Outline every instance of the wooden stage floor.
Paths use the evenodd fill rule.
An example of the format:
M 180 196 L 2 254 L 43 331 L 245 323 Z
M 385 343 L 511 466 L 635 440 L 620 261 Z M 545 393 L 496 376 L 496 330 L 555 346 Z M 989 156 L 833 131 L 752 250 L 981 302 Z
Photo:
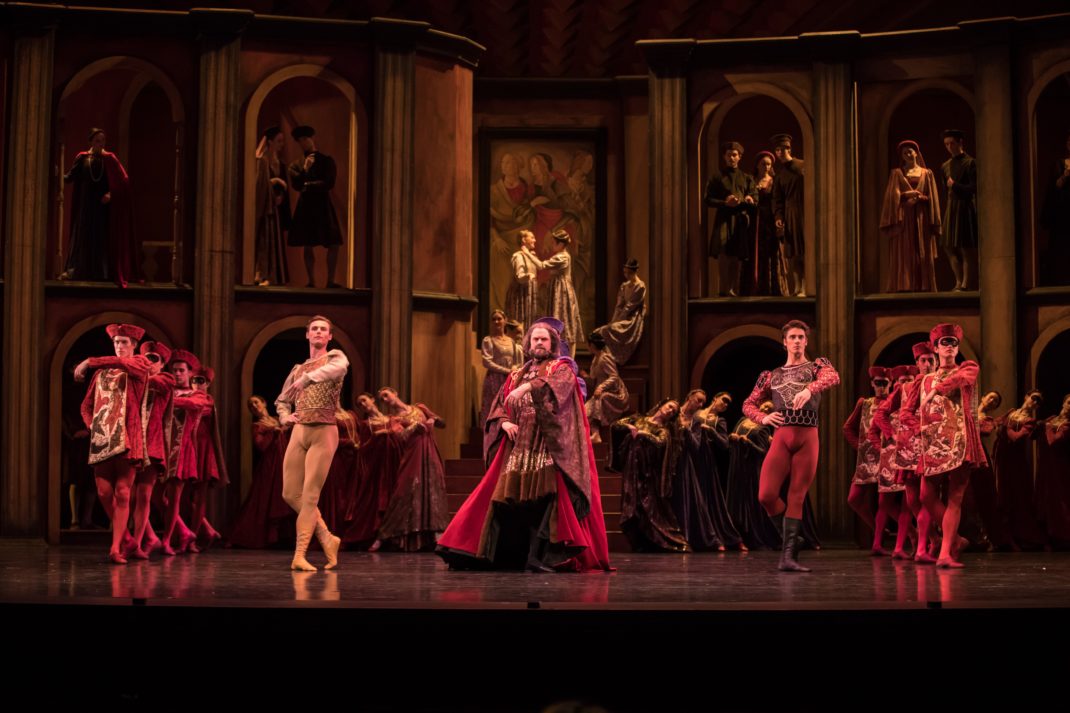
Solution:
M 987 709 L 994 700 L 1012 696 L 1018 710 L 1045 709 L 1054 694 L 1064 699 L 1070 652 L 1070 553 L 966 554 L 964 570 L 950 571 L 868 557 L 865 551 L 828 549 L 801 555 L 814 572 L 795 576 L 775 571 L 777 553 L 665 555 L 615 554 L 615 573 L 550 574 L 450 572 L 435 555 L 345 553 L 337 572 L 291 573 L 288 552 L 222 550 L 120 566 L 107 564 L 103 547 L 0 540 L 0 620 L 12 663 L 5 668 L 8 680 L 31 685 L 37 701 L 92 710 L 200 710 L 207 701 L 232 709 L 461 713 L 537 713 L 563 701 L 585 701 L 600 713 L 700 711 L 874 711 Z M 555 713 L 577 713 L 581 708 L 565 706 Z
M 48 547 L 40 542 L 0 540 L 0 602 L 128 603 L 231 607 L 322 603 L 327 606 L 492 609 L 530 607 L 668 610 L 837 610 L 954 607 L 986 608 L 1063 607 L 1070 605 L 1070 553 L 966 554 L 966 569 L 953 571 L 869 556 L 865 551 L 828 549 L 803 553 L 800 560 L 815 570 L 809 574 L 783 574 L 776 570 L 777 553 L 613 554 L 614 572 L 546 575 L 512 572 L 452 572 L 433 554 L 345 552 L 338 570 L 296 574 L 288 569 L 289 552 L 215 549 L 201 554 L 132 562 L 125 567 L 108 564 L 101 547 L 77 546 Z M 323 554 L 314 551 L 309 558 L 319 566 Z

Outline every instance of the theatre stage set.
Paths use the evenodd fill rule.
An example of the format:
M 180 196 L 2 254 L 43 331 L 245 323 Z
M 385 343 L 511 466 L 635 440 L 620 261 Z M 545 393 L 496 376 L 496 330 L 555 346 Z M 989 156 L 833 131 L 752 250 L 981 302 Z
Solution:
M 1044 423 L 1059 432 L 1070 375 L 1070 204 L 1061 177 L 1070 172 L 1070 14 L 1064 1 L 1026 0 L 995 9 L 963 0 L 797 2 L 706 0 L 360 0 L 345 3 L 260 1 L 209 8 L 166 2 L 0 3 L 0 219 L 4 266 L 0 286 L 0 598 L 7 710 L 183 710 L 207 708 L 398 711 L 664 711 L 1065 709 L 1070 656 L 1070 542 L 1053 502 L 1070 503 L 1070 473 L 1045 470 Z M 263 550 L 228 546 L 266 462 L 259 432 L 292 365 L 307 358 L 306 325 L 325 314 L 348 361 L 339 406 L 368 424 L 359 395 L 388 387 L 401 401 L 433 410 L 428 439 L 441 455 L 447 523 L 483 479 L 482 391 L 496 310 L 509 307 L 525 230 L 535 238 L 531 259 L 567 265 L 567 309 L 561 313 L 557 272 L 538 268 L 539 307 L 574 332 L 573 356 L 594 398 L 599 347 L 590 330 L 619 323 L 619 297 L 643 280 L 641 328 L 617 362 L 624 417 L 697 389 L 733 398 L 721 417 L 731 430 L 761 371 L 784 365 L 781 326 L 793 319 L 810 324 L 809 358 L 827 357 L 840 377 L 820 402 L 820 456 L 809 496 L 822 547 L 801 552 L 809 573 L 779 572 L 780 550 L 635 552 L 621 526 L 628 476 L 609 468 L 610 422 L 594 449 L 611 569 L 579 573 L 452 570 L 436 553 L 349 546 L 329 572 L 315 540 L 307 556 L 319 572 L 292 571 L 294 526 Z M 871 395 L 871 368 L 913 364 L 912 347 L 940 323 L 960 325 L 960 358 L 980 364 L 979 394 L 1000 393 L 988 455 L 1008 423 L 1028 414 L 1034 434 L 1010 469 L 996 456 L 1002 522 L 1016 532 L 1024 516 L 1041 530 L 1028 544 L 981 531 L 952 570 L 869 553 L 873 534 L 847 502 L 857 457 L 841 432 L 859 398 Z M 110 531 L 86 457 L 91 437 L 78 413 L 88 384 L 74 377 L 83 359 L 112 355 L 111 324 L 196 356 L 210 388 L 219 481 L 177 508 L 214 524 L 223 538 L 198 552 L 109 562 Z M 950 211 L 948 135 L 976 159 L 974 247 L 948 244 L 946 221 L 897 233 L 881 211 L 897 174 L 913 186 L 934 172 L 933 199 Z M 774 171 L 798 171 L 796 236 L 774 224 L 758 199 L 739 251 L 711 188 L 725 176 L 734 141 L 749 175 L 765 150 Z M 167 507 L 153 499 L 150 526 L 163 535 Z M 262 418 L 245 407 L 254 394 L 269 407 Z M 315 221 L 307 196 L 326 184 Z

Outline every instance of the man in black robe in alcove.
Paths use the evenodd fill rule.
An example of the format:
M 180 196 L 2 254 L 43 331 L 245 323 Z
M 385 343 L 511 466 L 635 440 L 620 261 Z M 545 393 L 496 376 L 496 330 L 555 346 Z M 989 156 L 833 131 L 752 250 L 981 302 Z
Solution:
M 314 271 L 315 267 L 314 246 L 327 247 L 327 288 L 341 287 L 335 280 L 339 251 L 342 241 L 340 226 L 330 195 L 335 183 L 337 171 L 335 161 L 328 155 L 317 150 L 314 140 L 315 130 L 309 126 L 298 126 L 290 133 L 304 151 L 304 157 L 291 163 L 288 169 L 291 187 L 299 193 L 288 236 L 288 245 L 303 247 L 308 287 L 314 287 Z

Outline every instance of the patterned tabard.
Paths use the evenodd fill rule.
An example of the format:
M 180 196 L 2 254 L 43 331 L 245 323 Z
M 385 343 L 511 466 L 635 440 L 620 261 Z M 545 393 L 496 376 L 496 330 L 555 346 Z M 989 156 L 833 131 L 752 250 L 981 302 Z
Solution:
M 94 396 L 94 407 L 90 432 L 89 465 L 96 465 L 113 457 L 127 452 L 131 448 L 128 442 L 126 413 L 127 407 L 128 375 L 125 370 L 110 368 L 101 370 L 96 374 L 93 382 Z
M 923 476 L 933 476 L 951 471 L 961 466 L 966 459 L 967 449 L 966 425 L 963 411 L 964 407 L 976 409 L 976 404 L 962 404 L 962 390 L 956 389 L 945 395 L 936 389 L 944 379 L 954 373 L 954 369 L 939 368 L 936 372 L 922 377 L 919 388 L 921 404 L 919 409 L 921 450 L 917 470 Z

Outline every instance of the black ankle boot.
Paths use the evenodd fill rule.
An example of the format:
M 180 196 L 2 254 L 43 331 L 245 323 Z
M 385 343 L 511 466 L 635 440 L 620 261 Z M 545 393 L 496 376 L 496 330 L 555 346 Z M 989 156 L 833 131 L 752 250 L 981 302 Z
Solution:
M 793 518 L 785 517 L 784 521 L 782 554 L 779 565 L 780 571 L 801 572 L 811 572 L 810 568 L 801 566 L 797 561 L 798 549 L 800 539 L 799 532 L 801 525 L 801 520 Z

